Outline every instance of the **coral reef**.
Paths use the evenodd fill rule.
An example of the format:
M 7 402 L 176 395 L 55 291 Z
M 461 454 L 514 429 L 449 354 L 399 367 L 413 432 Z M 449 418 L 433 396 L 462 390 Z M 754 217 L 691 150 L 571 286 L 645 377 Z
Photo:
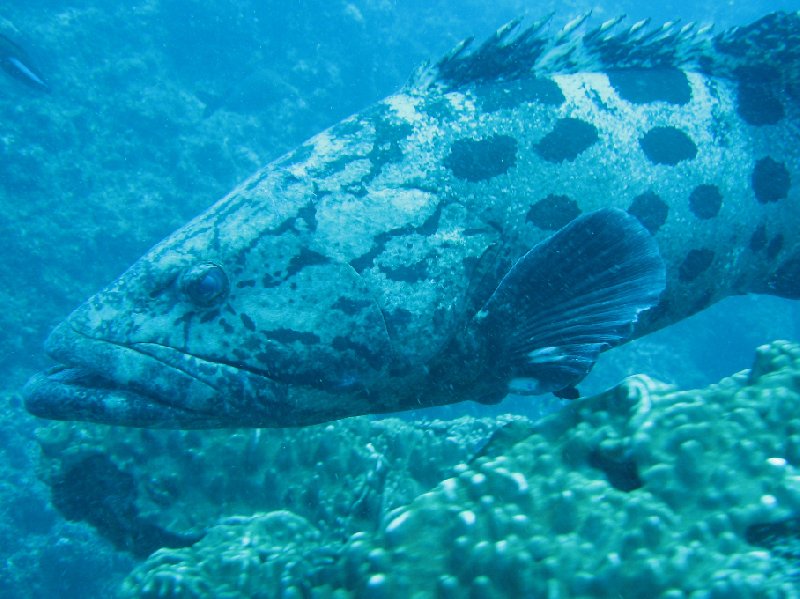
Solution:
M 343 543 L 294 513 L 283 511 L 225 522 L 189 549 L 160 549 L 126 579 L 123 595 L 141 597 L 300 597 L 598 597 L 797 597 L 800 572 L 797 547 L 800 528 L 800 345 L 776 342 L 759 348 L 753 368 L 697 391 L 679 391 L 642 376 L 634 377 L 606 393 L 580 401 L 532 426 L 520 420 L 509 422 L 475 458 L 456 467 L 452 475 L 406 505 L 386 512 L 379 529 L 355 532 Z
M 51 423 L 36 432 L 43 453 L 40 475 L 51 488 L 54 505 L 69 519 L 89 522 L 118 547 L 143 557 L 161 546 L 180 547 L 193 543 L 221 518 L 287 509 L 343 540 L 358 530 L 376 530 L 385 512 L 410 501 L 442 479 L 457 464 L 472 457 L 496 428 L 512 420 L 511 416 L 499 420 L 463 418 L 452 422 L 433 421 L 413 423 L 394 419 L 374 421 L 367 418 L 356 418 L 304 429 L 229 431 L 166 431 L 116 428 L 82 423 Z

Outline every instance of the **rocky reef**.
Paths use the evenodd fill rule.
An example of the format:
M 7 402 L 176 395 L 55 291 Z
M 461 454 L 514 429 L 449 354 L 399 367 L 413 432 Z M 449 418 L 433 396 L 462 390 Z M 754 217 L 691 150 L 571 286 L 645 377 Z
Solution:
M 195 543 L 214 525 L 235 516 L 286 509 L 342 541 L 357 531 L 378 529 L 386 512 L 410 501 L 436 484 L 458 464 L 470 459 L 498 427 L 515 420 L 514 416 L 497 419 L 413 422 L 396 419 L 374 420 L 364 417 L 301 429 L 189 431 L 168 431 L 117 428 L 83 423 L 52 423 L 36 431 L 43 452 L 39 475 L 51 488 L 53 505 L 70 520 L 88 522 L 117 547 L 143 558 L 162 546 L 181 547 Z
M 300 430 L 231 432 L 128 431 L 101 427 L 54 424 L 38 432 L 43 451 L 42 474 L 53 490 L 54 503 L 83 507 L 71 516 L 90 521 L 109 538 L 141 556 L 164 544 L 126 578 L 121 594 L 128 597 L 665 597 L 796 597 L 800 583 L 800 344 L 776 342 L 759 348 L 753 367 L 702 390 L 680 391 L 642 376 L 634 376 L 606 393 L 577 401 L 535 424 L 523 418 L 418 423 L 360 418 Z M 99 468 L 105 481 L 113 469 L 122 480 L 111 503 L 92 495 L 91 468 Z

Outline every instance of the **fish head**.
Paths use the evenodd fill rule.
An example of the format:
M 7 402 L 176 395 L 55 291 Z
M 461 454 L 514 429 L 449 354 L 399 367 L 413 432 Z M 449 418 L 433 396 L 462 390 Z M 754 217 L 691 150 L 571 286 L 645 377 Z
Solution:
M 367 285 L 349 263 L 315 246 L 315 213 L 312 181 L 293 176 L 282 168 L 269 168 L 153 248 L 118 279 L 85 302 L 52 332 L 46 343 L 47 353 L 61 365 L 34 377 L 25 389 L 26 404 L 30 412 L 49 419 L 90 421 L 129 426 L 173 428 L 266 427 L 302 425 L 369 411 L 370 398 L 386 374 L 391 348 L 383 316 Z

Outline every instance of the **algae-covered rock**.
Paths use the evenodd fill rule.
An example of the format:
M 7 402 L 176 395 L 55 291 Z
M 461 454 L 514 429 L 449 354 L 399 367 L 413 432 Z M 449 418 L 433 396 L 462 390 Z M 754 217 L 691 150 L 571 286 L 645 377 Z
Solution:
M 276 511 L 266 514 L 260 513 L 244 518 L 234 518 L 211 529 L 203 543 L 195 549 L 161 550 L 155 553 L 148 562 L 146 580 L 138 580 L 135 574 L 125 584 L 124 591 L 146 599 L 162 597 L 202 598 L 265 597 L 277 595 L 284 597 L 302 597 L 301 588 L 317 579 L 320 573 L 333 563 L 335 555 L 322 544 L 320 531 L 303 518 L 287 511 Z
M 160 547 L 180 547 L 192 544 L 223 517 L 288 509 L 326 531 L 333 531 L 343 539 L 356 531 L 376 529 L 386 511 L 408 502 L 437 483 L 457 464 L 469 458 L 502 421 L 465 419 L 449 422 L 433 421 L 414 423 L 393 419 L 374 421 L 368 418 L 355 418 L 324 425 L 297 429 L 190 431 L 173 431 L 128 429 L 81 423 L 51 423 L 36 432 L 43 456 L 39 474 L 51 488 L 54 505 L 69 519 L 88 521 L 117 546 L 143 558 Z
M 800 529 L 800 345 L 777 342 L 759 349 L 754 368 L 699 391 L 678 391 L 639 375 L 608 392 L 579 402 L 531 427 L 512 422 L 470 462 L 459 465 L 453 475 L 407 504 L 388 513 L 377 532 L 360 531 L 338 546 L 333 539 L 319 540 L 315 554 L 313 534 L 302 548 L 302 555 L 326 555 L 335 561 L 316 567 L 306 578 L 293 576 L 291 568 L 223 571 L 231 551 L 248 554 L 241 546 L 253 538 L 250 524 L 211 534 L 189 549 L 158 553 L 134 571 L 125 583 L 126 596 L 140 596 L 157 587 L 163 597 L 194 596 L 155 586 L 160 579 L 180 574 L 197 578 L 193 583 L 228 597 L 248 597 L 249 576 L 258 576 L 259 596 L 364 597 L 794 597 L 799 596 L 798 533 Z M 286 545 L 290 554 L 298 552 L 297 545 Z

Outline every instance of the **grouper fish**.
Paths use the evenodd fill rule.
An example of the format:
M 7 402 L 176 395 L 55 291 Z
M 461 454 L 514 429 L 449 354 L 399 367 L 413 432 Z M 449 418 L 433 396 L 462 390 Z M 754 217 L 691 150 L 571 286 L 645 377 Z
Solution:
M 360 414 L 383 413 L 463 401 L 498 402 L 509 392 L 572 394 L 602 351 L 680 320 L 729 295 L 753 292 L 800 298 L 800 106 L 800 14 L 773 13 L 750 25 L 715 34 L 693 25 L 608 22 L 592 26 L 582 17 L 551 34 L 545 20 L 524 28 L 515 20 L 474 50 L 467 40 L 438 62 L 421 68 L 402 91 L 339 123 L 263 168 L 207 211 L 155 246 L 117 280 L 85 302 L 50 334 L 45 349 L 60 365 L 33 377 L 24 391 L 28 411 L 40 417 L 134 426 L 191 428 L 300 426 Z

